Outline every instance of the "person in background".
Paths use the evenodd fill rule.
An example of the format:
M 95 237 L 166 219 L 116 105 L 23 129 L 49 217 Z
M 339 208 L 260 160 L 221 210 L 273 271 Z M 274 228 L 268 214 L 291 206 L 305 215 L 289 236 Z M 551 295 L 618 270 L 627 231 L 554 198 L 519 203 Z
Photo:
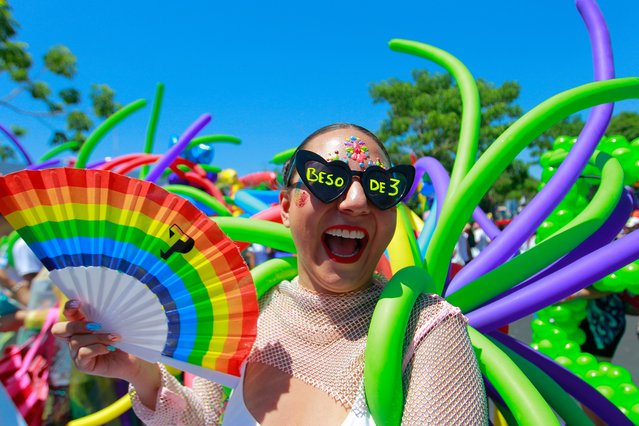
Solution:
M 476 258 L 485 248 L 489 244 L 490 240 L 485 232 L 481 227 L 478 222 L 472 222 L 472 231 L 474 238 L 475 246 L 471 248 L 471 253 L 473 258 Z
M 467 223 L 464 227 L 462 233 L 461 233 L 457 242 L 453 253 L 452 262 L 459 264 L 463 266 L 469 263 L 473 259 L 473 255 L 471 250 L 475 243 L 474 236 L 472 233 L 471 224 Z

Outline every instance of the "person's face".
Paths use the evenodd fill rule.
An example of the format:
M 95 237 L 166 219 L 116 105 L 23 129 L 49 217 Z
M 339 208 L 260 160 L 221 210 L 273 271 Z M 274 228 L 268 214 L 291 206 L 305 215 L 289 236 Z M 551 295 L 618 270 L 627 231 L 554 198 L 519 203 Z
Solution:
M 340 198 L 329 204 L 325 204 L 313 196 L 303 184 L 291 185 L 280 193 L 283 224 L 290 228 L 298 251 L 298 270 L 300 278 L 300 284 L 320 292 L 330 292 L 339 293 L 356 290 L 370 283 L 371 276 L 383 252 L 393 236 L 396 218 L 396 207 L 385 210 L 378 209 L 368 201 L 358 177 L 354 177 L 351 186 Z M 339 129 L 319 135 L 308 143 L 303 149 L 314 152 L 327 159 L 336 155 L 341 159 L 347 158 L 345 141 L 353 135 L 365 142 L 372 161 L 380 159 L 386 168 L 390 167 L 389 162 L 385 157 L 378 145 L 365 134 L 355 129 Z M 352 170 L 364 170 L 357 161 L 349 159 L 348 163 Z M 301 181 L 295 170 L 290 179 L 291 183 Z

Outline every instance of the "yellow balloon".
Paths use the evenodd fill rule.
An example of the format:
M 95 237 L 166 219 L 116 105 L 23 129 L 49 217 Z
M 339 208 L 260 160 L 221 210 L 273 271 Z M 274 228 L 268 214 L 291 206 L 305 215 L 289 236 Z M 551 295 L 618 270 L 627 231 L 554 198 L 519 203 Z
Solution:
M 66 426 L 94 426 L 103 425 L 117 418 L 131 408 L 131 401 L 128 393 L 112 404 L 94 413 L 81 418 L 70 421 Z

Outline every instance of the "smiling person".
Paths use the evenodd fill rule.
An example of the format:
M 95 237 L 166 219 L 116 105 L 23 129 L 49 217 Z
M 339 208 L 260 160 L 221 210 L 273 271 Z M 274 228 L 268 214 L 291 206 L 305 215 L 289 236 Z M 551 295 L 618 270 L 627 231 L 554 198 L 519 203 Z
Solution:
M 217 424 L 222 417 L 224 425 L 373 425 L 374 421 L 367 407 L 363 386 L 364 352 L 371 318 L 385 281 L 375 273 L 376 266 L 395 232 L 396 206 L 412 186 L 414 170 L 411 166 L 391 166 L 389 155 L 374 134 L 359 126 L 341 123 L 321 128 L 304 140 L 283 170 L 284 184 L 280 197 L 283 224 L 290 228 L 298 253 L 298 276 L 291 281 L 284 281 L 265 294 L 261 300 L 256 343 L 242 369 L 242 376 L 226 405 L 221 387 L 203 379 L 195 379 L 193 389 L 184 387 L 161 366 L 143 361 L 109 346 L 119 337 L 100 333 L 95 324 L 87 324 L 73 301 L 64 311 L 71 322 L 55 324 L 54 334 L 68 340 L 77 368 L 89 373 L 121 378 L 130 381 L 134 411 L 148 425 L 185 424 Z M 421 295 L 412 311 L 404 344 L 405 351 L 403 424 L 488 424 L 487 405 L 482 379 L 466 328 L 466 320 L 460 312 L 437 295 Z

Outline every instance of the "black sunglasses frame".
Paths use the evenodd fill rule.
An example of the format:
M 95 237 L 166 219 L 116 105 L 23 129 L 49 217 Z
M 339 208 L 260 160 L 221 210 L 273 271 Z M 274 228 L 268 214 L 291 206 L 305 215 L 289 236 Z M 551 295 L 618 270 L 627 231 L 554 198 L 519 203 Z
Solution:
M 374 205 L 381 210 L 386 210 L 396 205 L 402 201 L 412 186 L 415 174 L 414 166 L 404 165 L 393 166 L 388 170 L 375 165 L 369 167 L 363 171 L 351 170 L 347 163 L 341 160 L 327 161 L 323 158 L 314 152 L 305 150 L 298 150 L 293 160 L 293 165 L 297 171 L 301 180 L 315 197 L 326 204 L 333 202 L 346 193 L 352 184 L 354 175 L 359 177 L 367 199 Z M 344 171 L 347 179 L 337 192 L 328 197 L 324 194 L 318 192 L 315 187 L 307 182 L 306 173 L 306 166 L 309 161 L 313 161 L 325 165 L 332 167 L 338 167 Z M 381 203 L 376 199 L 368 188 L 368 183 L 370 176 L 380 173 L 385 176 L 391 173 L 398 173 L 402 175 L 406 178 L 406 184 L 400 193 L 393 196 L 387 196 L 391 203 Z M 291 166 L 288 180 L 291 177 L 293 168 Z

